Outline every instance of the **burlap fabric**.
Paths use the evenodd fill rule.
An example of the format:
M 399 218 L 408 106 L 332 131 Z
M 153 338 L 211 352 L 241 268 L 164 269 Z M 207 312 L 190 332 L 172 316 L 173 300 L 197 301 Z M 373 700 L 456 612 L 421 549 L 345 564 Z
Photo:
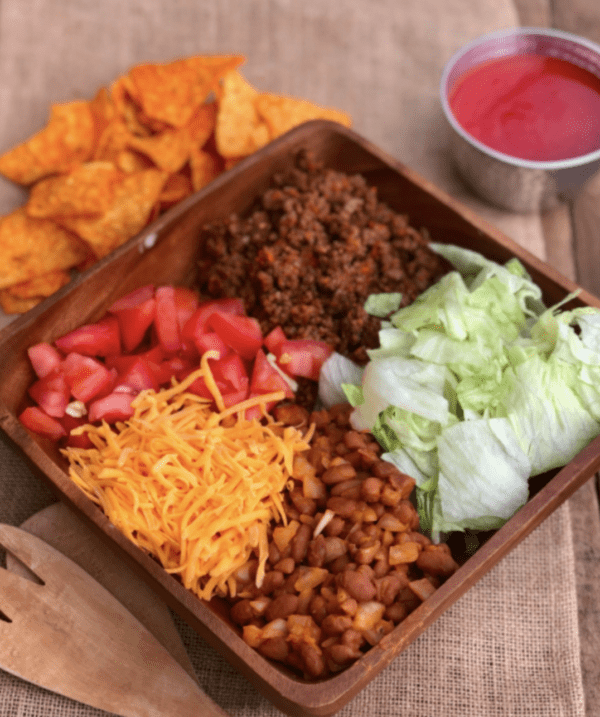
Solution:
M 137 61 L 167 59 L 194 53 L 237 52 L 247 55 L 246 77 L 262 89 L 299 96 L 344 109 L 353 115 L 356 129 L 382 148 L 455 194 L 539 256 L 545 257 L 539 216 L 515 217 L 486 207 L 468 195 L 448 160 L 447 135 L 436 93 L 442 64 L 464 43 L 485 32 L 517 24 L 517 15 L 511 0 L 341 0 L 334 2 L 278 0 L 210 0 L 105 0 L 101 3 L 90 0 L 3 0 L 0 7 L 0 150 L 20 140 L 45 122 L 49 103 L 89 96 Z M 571 527 L 568 508 L 560 508 L 467 594 L 340 713 L 347 717 L 362 715 L 417 717 L 580 717 L 584 714 Z M 177 622 L 202 686 L 228 713 L 241 717 L 263 717 L 280 714 L 186 626 Z M 19 524 L 54 499 L 3 441 L 0 445 L 0 521 Z M 0 715 L 8 717 L 64 717 L 102 714 L 0 672 Z M 20 203 L 20 192 L 7 184 L 0 186 L 0 212 Z

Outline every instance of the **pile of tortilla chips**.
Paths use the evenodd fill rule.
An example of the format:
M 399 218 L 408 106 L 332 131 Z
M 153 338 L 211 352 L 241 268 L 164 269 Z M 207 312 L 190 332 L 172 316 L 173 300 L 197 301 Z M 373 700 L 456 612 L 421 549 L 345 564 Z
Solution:
M 245 60 L 243 56 L 194 56 L 164 64 L 145 64 L 134 67 L 107 88 L 101 88 L 92 100 L 53 105 L 47 125 L 29 139 L 0 156 L 0 174 L 30 190 L 26 204 L 0 219 L 0 305 L 6 314 L 25 312 L 70 281 L 71 270 L 85 268 L 134 236 L 161 213 L 211 181 L 217 175 L 289 129 L 311 119 L 330 119 L 348 126 L 351 119 L 342 112 L 317 106 L 304 100 L 263 93 L 251 86 L 237 70 Z

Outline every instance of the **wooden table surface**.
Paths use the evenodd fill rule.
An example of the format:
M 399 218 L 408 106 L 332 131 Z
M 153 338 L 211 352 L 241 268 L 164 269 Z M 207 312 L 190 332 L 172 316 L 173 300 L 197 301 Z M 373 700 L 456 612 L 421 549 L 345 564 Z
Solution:
M 599 505 L 600 481 L 598 475 L 581 488 L 570 501 L 576 556 L 576 571 L 581 644 L 582 668 L 586 700 L 586 713 L 591 717 L 600 716 L 600 660 L 598 654 L 600 639 L 600 510 Z M 542 217 L 547 260 L 565 274 L 596 295 L 600 295 L 600 175 L 596 175 L 575 199 L 565 201 Z M 515 0 L 522 25 L 552 27 L 581 35 L 600 44 L 600 3 L 596 0 Z

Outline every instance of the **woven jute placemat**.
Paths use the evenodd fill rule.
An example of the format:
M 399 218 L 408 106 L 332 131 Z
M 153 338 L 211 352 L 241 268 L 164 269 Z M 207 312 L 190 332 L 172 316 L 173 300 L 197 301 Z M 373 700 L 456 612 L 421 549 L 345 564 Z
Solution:
M 449 161 L 447 135 L 436 90 L 443 63 L 463 44 L 486 32 L 518 24 L 512 0 L 338 0 L 334 2 L 278 0 L 211 0 L 128 0 L 61 0 L 2 0 L 0 14 L 0 152 L 44 125 L 50 103 L 90 96 L 135 63 L 150 60 L 164 61 L 185 55 L 224 52 L 244 53 L 248 59 L 243 72 L 260 89 L 301 97 L 346 110 L 353 116 L 355 130 L 461 199 L 541 258 L 545 258 L 540 216 L 513 216 L 486 206 L 469 194 Z M 362 715 L 417 717 L 580 717 L 584 715 L 571 526 L 568 508 L 561 507 L 464 596 L 340 713 L 347 717 Z M 203 689 L 234 717 L 264 717 L 280 713 L 202 641 L 189 627 L 176 620 Z M 0 520 L 17 525 L 55 500 L 12 449 L 0 441 Z M 0 716 L 5 717 L 79 717 L 104 714 L 0 673 Z M 0 211 L 8 211 L 22 200 L 21 192 L 5 183 L 0 186 Z

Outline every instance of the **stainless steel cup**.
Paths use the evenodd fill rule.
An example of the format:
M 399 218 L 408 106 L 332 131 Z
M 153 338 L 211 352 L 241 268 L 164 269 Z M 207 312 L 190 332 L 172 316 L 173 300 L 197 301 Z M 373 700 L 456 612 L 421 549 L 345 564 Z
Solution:
M 490 148 L 473 137 L 459 124 L 453 113 L 448 100 L 453 85 L 465 72 L 488 60 L 519 54 L 532 53 L 561 58 L 587 70 L 600 77 L 600 46 L 588 40 L 566 32 L 551 29 L 526 27 L 492 33 L 475 40 L 458 51 L 445 65 L 440 84 L 440 95 L 443 111 L 453 130 L 451 134 L 451 152 L 458 169 L 465 182 L 483 199 L 502 208 L 521 213 L 542 211 L 555 205 L 560 195 L 573 195 L 600 167 L 600 148 L 585 155 L 558 161 L 534 161 L 517 158 Z

